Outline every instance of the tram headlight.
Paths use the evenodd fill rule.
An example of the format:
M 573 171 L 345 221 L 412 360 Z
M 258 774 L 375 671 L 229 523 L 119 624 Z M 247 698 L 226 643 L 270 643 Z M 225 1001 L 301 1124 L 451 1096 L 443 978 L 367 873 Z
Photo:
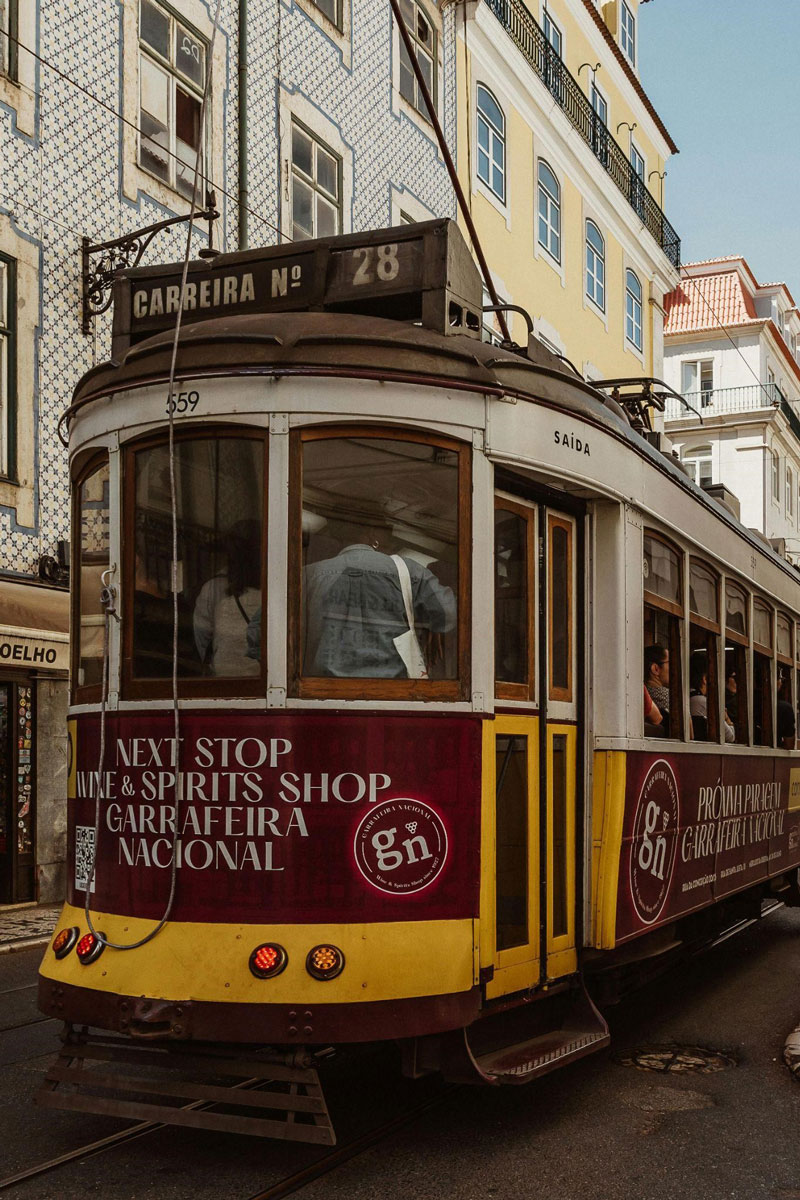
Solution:
M 97 960 L 102 953 L 105 947 L 105 934 L 101 932 L 98 938 L 93 933 L 87 933 L 80 938 L 76 950 L 77 955 L 80 961 L 84 965 L 88 965 Z
M 256 978 L 267 979 L 279 975 L 286 967 L 288 960 L 288 955 L 283 947 L 275 943 L 265 943 L 256 947 L 250 955 L 249 964 L 250 971 Z
M 318 945 L 308 953 L 306 961 L 306 970 L 315 978 L 321 980 L 329 980 L 338 976 L 344 968 L 345 960 L 343 952 L 335 946 L 329 945 Z
M 71 951 L 79 937 L 79 928 L 76 926 L 63 928 L 54 939 L 51 947 L 57 959 L 62 959 Z

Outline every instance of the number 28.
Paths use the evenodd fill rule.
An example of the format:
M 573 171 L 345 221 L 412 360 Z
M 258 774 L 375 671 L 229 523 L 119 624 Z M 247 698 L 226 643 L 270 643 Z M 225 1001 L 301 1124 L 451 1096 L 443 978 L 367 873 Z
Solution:
M 362 258 L 361 262 L 353 277 L 353 285 L 364 285 L 374 282 L 376 278 L 381 282 L 390 282 L 398 276 L 400 266 L 397 254 L 398 248 L 397 244 L 388 244 L 375 247 L 359 247 L 353 251 L 354 259 Z

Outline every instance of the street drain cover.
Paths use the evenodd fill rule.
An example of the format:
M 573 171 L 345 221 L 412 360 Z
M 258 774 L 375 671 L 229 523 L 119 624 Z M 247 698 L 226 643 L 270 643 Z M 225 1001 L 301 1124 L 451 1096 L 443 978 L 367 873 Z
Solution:
M 617 1058 L 621 1065 L 634 1067 L 643 1070 L 665 1073 L 712 1073 L 736 1066 L 736 1059 L 729 1053 L 698 1046 L 657 1046 L 641 1048 L 621 1055 Z

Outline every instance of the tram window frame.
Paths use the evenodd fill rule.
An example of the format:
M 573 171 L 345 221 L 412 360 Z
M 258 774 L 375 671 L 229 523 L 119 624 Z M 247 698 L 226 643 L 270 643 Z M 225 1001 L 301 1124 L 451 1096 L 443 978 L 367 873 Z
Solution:
M 495 679 L 495 696 L 500 699 L 535 701 L 536 696 L 537 598 L 537 512 L 535 507 L 510 500 L 503 496 L 495 496 L 495 516 L 499 510 L 510 513 L 525 521 L 525 546 L 526 560 L 524 573 L 527 590 L 525 608 L 525 632 L 527 641 L 525 658 L 526 668 L 526 679 L 513 682 Z M 497 548 L 495 539 L 494 549 L 495 577 L 495 676 L 497 676 L 497 645 L 498 623 Z
M 794 683 L 795 692 L 794 695 L 794 705 L 796 732 L 800 737 L 800 622 L 797 622 L 794 627 L 794 640 L 793 647 L 795 658 Z
M 136 455 L 142 451 L 168 445 L 168 435 L 160 430 L 156 433 L 125 443 L 123 448 L 122 527 L 124 533 L 122 557 L 123 571 L 122 587 L 123 591 L 121 688 L 124 699 L 167 698 L 172 696 L 172 677 L 143 677 L 133 675 L 135 566 L 136 548 L 135 525 L 136 499 Z M 261 522 L 261 587 L 262 613 L 268 612 L 267 567 L 269 535 L 268 514 L 269 479 L 268 472 L 269 437 L 267 429 L 232 425 L 197 424 L 174 430 L 174 443 L 228 439 L 261 441 L 263 458 Z M 177 689 L 179 698 L 216 698 L 264 696 L 267 687 L 266 634 L 267 621 L 261 621 L 260 674 L 251 676 L 217 676 L 178 677 Z
M 753 600 L 752 631 L 752 643 L 753 665 L 751 682 L 753 723 L 753 744 L 759 746 L 775 747 L 774 701 L 775 685 L 773 677 L 774 641 L 774 609 L 760 597 L 754 595 Z M 763 612 L 769 620 L 769 628 L 770 644 L 756 640 L 756 610 Z
M 471 677 L 470 635 L 472 612 L 471 563 L 472 527 L 472 446 L 468 443 L 424 431 L 390 426 L 338 424 L 334 426 L 312 426 L 295 429 L 290 434 L 289 495 L 289 547 L 287 581 L 288 696 L 293 699 L 310 699 L 468 701 L 470 695 Z M 457 539 L 458 567 L 456 677 L 451 679 L 383 678 L 303 675 L 302 667 L 303 598 L 302 525 L 303 489 L 303 446 L 315 440 L 356 439 L 413 442 L 454 452 L 457 456 Z
M 720 614 L 720 574 L 706 562 L 690 555 L 689 564 L 689 664 L 688 680 L 690 688 L 693 675 L 692 664 L 692 654 L 702 652 L 706 657 L 706 735 L 700 738 L 697 733 L 700 718 L 692 716 L 690 695 L 690 717 L 693 741 L 718 743 L 720 739 L 720 690 L 719 667 L 719 641 L 721 633 Z M 700 613 L 693 606 L 692 598 L 694 594 L 692 583 L 695 572 L 706 575 L 714 587 L 716 621 Z
M 737 710 L 733 722 L 735 730 L 735 745 L 749 745 L 749 698 L 750 694 L 749 683 L 748 654 L 750 646 L 750 603 L 748 590 L 736 581 L 727 577 L 725 584 L 725 683 L 731 674 L 735 674 L 737 686 Z M 728 593 L 739 592 L 744 601 L 745 632 L 742 632 L 728 624 Z
M 797 726 L 795 699 L 795 684 L 794 663 L 792 653 L 793 647 L 794 629 L 791 616 L 778 610 L 776 620 L 776 642 L 775 651 L 776 665 L 776 715 L 775 734 L 778 748 L 795 750 Z M 789 703 L 795 718 L 795 746 L 784 747 L 779 738 L 779 717 L 777 705 L 781 700 Z M 788 651 L 781 649 L 781 632 L 783 628 L 788 634 Z M 783 676 L 784 688 L 780 687 L 781 674 Z
M 72 580 L 70 612 L 71 625 L 70 646 L 72 703 L 98 703 L 102 698 L 102 683 L 80 684 L 81 642 L 82 567 L 83 553 L 81 543 L 82 534 L 81 495 L 84 484 L 99 470 L 104 466 L 108 469 L 109 509 L 109 538 L 111 529 L 112 494 L 111 485 L 110 454 L 106 448 L 88 458 L 72 481 L 72 526 L 71 571 Z M 110 566 L 110 543 L 108 562 Z M 98 611 L 98 615 L 102 617 L 102 612 Z
M 644 578 L 643 594 L 644 636 L 648 637 L 648 623 L 653 635 L 651 642 L 644 641 L 643 652 L 647 645 L 663 644 L 656 635 L 658 620 L 657 613 L 666 614 L 661 618 L 668 622 L 668 639 L 665 647 L 669 652 L 670 663 L 669 682 L 670 706 L 670 731 L 667 737 L 672 741 L 682 741 L 684 736 L 683 657 L 682 653 L 683 637 L 681 625 L 685 620 L 684 602 L 675 602 L 648 589 Z M 646 543 L 647 538 L 664 546 L 677 557 L 679 574 L 677 594 L 682 598 L 684 594 L 685 556 L 681 547 L 659 532 L 651 528 L 645 528 L 643 532 L 642 557 L 643 564 L 646 556 Z M 648 610 L 654 614 L 648 622 Z M 665 736 L 660 734 L 646 736 Z
M 548 700 L 572 704 L 574 698 L 574 648 L 573 637 L 575 594 L 574 567 L 574 545 L 575 527 L 571 519 L 547 513 L 547 528 L 548 618 L 547 626 L 548 648 Z M 564 683 L 557 683 L 555 677 L 556 664 L 555 645 L 556 619 L 561 611 L 556 594 L 554 535 L 558 529 L 566 534 L 565 554 L 566 576 L 564 583 L 564 593 L 566 600 L 564 626 L 566 658 L 566 674 Z

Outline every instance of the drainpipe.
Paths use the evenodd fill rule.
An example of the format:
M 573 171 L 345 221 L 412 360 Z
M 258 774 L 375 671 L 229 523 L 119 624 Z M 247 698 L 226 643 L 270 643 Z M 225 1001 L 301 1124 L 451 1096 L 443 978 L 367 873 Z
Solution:
M 247 30 L 248 16 L 248 0 L 239 0 L 238 13 L 238 206 L 238 242 L 240 250 L 247 249 L 249 241 L 248 226 L 248 159 L 247 155 L 248 129 L 247 121 L 248 111 L 248 66 L 247 62 L 248 42 Z

